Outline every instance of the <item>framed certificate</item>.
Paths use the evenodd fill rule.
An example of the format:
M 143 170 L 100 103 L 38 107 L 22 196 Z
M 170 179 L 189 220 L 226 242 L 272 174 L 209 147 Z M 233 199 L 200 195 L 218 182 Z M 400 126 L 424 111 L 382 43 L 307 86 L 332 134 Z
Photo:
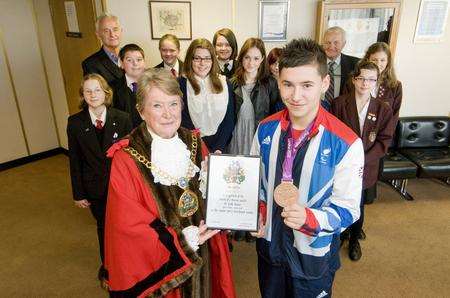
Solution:
M 259 156 L 249 156 L 218 154 L 210 154 L 208 163 L 207 197 L 206 220 L 206 225 L 212 229 L 252 231 L 257 231 L 258 227 L 258 218 L 259 214 L 258 210 L 259 202 L 260 178 L 261 161 Z

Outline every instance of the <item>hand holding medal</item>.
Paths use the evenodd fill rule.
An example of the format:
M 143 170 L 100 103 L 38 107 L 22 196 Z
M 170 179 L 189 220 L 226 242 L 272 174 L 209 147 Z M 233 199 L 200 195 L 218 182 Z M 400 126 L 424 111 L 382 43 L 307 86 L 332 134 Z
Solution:
M 289 227 L 295 230 L 299 230 L 305 223 L 306 219 L 306 211 L 304 206 L 300 206 L 299 204 L 295 203 L 292 205 L 288 206 L 284 208 L 281 214 L 281 215 L 284 219 L 284 223 Z

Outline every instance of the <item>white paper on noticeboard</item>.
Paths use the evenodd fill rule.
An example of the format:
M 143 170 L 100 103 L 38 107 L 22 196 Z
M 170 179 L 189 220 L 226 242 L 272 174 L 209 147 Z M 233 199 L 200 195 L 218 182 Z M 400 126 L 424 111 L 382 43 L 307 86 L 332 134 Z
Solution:
M 70 32 L 75 32 L 79 33 L 80 32 L 77 18 L 76 6 L 74 1 L 65 1 L 64 3 L 65 7 L 65 11 L 68 28 L 69 33 Z

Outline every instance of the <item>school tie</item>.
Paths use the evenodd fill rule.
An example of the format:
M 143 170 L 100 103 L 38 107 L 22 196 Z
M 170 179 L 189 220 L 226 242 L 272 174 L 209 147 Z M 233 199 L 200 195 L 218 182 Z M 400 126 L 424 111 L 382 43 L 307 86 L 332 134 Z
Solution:
M 175 69 L 173 68 L 171 68 L 171 72 L 174 77 L 177 78 L 177 73 Z
M 334 72 L 336 64 L 334 61 L 332 61 L 328 63 L 328 67 L 329 69 L 328 73 L 330 77 L 330 84 L 328 90 L 326 91 L 325 98 L 330 104 L 333 99 L 334 99 Z
M 136 93 L 137 89 L 137 84 L 138 83 L 134 82 L 132 84 L 132 92 L 135 93 Z
M 229 73 L 230 73 L 229 68 L 229 64 L 228 62 L 224 64 L 224 69 L 223 71 L 225 76 L 228 77 Z
M 102 120 L 97 119 L 95 120 L 96 122 L 96 129 L 100 130 L 104 129 L 103 128 Z

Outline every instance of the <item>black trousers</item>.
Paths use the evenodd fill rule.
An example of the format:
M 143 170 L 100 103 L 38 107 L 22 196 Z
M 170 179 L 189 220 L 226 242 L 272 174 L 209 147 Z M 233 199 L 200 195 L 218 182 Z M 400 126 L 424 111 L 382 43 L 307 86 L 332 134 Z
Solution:
M 103 266 L 104 262 L 104 228 L 105 224 L 106 202 L 106 197 L 105 199 L 95 200 L 90 201 L 90 210 L 94 217 L 96 221 L 97 225 L 97 231 L 99 246 L 100 258 Z
M 332 296 L 332 289 L 335 273 L 334 271 L 328 271 L 323 276 L 318 279 L 304 279 L 294 278 L 290 276 L 288 269 L 282 266 L 277 266 L 269 264 L 265 259 L 258 255 L 258 275 L 261 298 L 311 298 L 322 297 L 327 298 Z
M 362 190 L 361 200 L 360 207 L 360 218 L 354 223 L 349 227 L 350 235 L 350 237 L 349 242 L 353 242 L 357 241 L 362 230 L 364 221 L 364 208 L 365 202 L 370 201 L 374 202 L 373 201 L 376 196 L 376 184 L 373 186 Z

